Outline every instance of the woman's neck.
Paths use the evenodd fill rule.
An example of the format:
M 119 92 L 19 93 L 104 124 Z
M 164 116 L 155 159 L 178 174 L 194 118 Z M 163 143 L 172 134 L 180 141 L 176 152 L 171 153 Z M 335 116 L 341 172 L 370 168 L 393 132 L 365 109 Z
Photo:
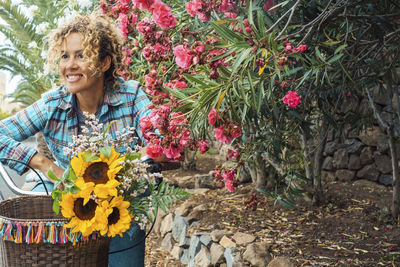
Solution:
M 77 100 L 77 105 L 79 109 L 83 112 L 87 112 L 90 114 L 95 114 L 98 108 L 102 103 L 104 98 L 104 89 L 103 91 L 100 95 L 100 93 L 96 94 L 90 93 L 84 92 L 86 93 L 80 93 L 76 94 Z

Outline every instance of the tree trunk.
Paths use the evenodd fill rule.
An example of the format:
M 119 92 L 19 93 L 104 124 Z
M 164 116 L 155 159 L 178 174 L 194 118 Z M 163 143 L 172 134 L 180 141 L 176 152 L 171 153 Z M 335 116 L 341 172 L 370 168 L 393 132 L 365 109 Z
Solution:
M 196 162 L 195 160 L 197 149 L 194 151 L 190 151 L 189 149 L 185 148 L 184 159 L 182 166 L 182 169 L 187 170 L 196 170 Z
M 256 170 L 256 181 L 255 186 L 258 188 L 264 188 L 266 184 L 267 177 L 266 164 L 265 160 L 262 158 L 261 153 L 257 153 L 256 156 L 255 160 Z
M 311 170 L 311 166 L 310 151 L 308 148 L 307 143 L 307 139 L 305 134 L 303 132 L 300 136 L 300 143 L 301 149 L 303 153 L 303 162 L 305 170 L 305 173 L 306 177 L 310 179 L 312 174 Z
M 324 116 L 322 119 L 321 130 L 320 130 L 318 146 L 315 152 L 313 162 L 313 204 L 318 205 L 321 203 L 323 196 L 321 177 L 322 158 L 322 154 L 326 143 L 329 126 L 327 119 Z

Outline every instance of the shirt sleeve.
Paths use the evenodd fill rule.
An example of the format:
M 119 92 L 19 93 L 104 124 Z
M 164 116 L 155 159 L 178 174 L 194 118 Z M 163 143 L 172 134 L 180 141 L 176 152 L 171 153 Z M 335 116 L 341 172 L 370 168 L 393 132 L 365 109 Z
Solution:
M 47 113 L 45 104 L 42 98 L 32 105 L 12 116 L 0 121 L 0 157 L 13 159 L 21 161 L 27 165 L 37 151 L 35 149 L 20 143 L 24 140 L 34 135 L 43 129 L 47 121 Z M 21 175 L 29 169 L 24 164 L 13 161 L 2 160 L 2 163 L 7 165 Z

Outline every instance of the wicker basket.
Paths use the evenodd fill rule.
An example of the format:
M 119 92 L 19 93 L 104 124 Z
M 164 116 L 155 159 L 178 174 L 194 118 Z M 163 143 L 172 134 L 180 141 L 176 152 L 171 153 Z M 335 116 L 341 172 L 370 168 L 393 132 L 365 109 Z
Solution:
M 49 196 L 22 196 L 0 202 L 0 224 L 6 222 L 14 227 L 14 235 L 15 233 L 15 227 L 19 227 L 17 231 L 18 240 L 2 240 L 7 237 L 0 238 L 0 266 L 5 267 L 22 267 L 26 266 L 41 267 L 51 267 L 68 266 L 95 267 L 108 266 L 108 254 L 110 239 L 99 236 L 96 238 L 88 238 L 84 241 L 79 241 L 74 244 L 70 241 L 63 243 L 52 243 L 46 242 L 46 238 L 41 242 L 25 242 L 21 236 L 28 236 L 33 227 L 27 229 L 27 225 L 34 225 L 38 224 L 45 225 L 58 225 L 62 230 L 62 225 L 68 221 L 60 215 L 56 215 L 52 209 L 53 199 Z

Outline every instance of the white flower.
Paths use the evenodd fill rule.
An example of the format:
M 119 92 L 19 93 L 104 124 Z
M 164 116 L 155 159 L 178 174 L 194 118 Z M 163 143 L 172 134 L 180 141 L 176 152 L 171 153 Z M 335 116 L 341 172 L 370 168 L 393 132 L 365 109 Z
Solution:
M 37 48 L 37 43 L 34 41 L 33 41 L 29 43 L 28 46 L 29 49 L 36 48 Z
M 13 0 L 12 3 L 12 5 L 17 6 L 19 6 L 22 2 L 22 0 Z
M 92 6 L 92 2 L 89 0 L 80 0 L 79 2 L 78 0 L 78 4 L 81 8 L 85 9 L 83 8 L 90 8 Z
M 27 14 L 33 14 L 39 9 L 37 6 L 33 5 L 31 7 L 30 5 L 27 9 L 27 13 L 28 12 Z
M 36 30 L 38 34 L 45 34 L 47 32 L 49 25 L 49 23 L 47 22 L 43 22 L 36 26 Z

